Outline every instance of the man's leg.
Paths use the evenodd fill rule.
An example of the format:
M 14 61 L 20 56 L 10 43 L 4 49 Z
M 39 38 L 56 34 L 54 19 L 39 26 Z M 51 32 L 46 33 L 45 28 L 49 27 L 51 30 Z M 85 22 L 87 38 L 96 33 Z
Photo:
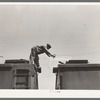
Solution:
M 35 56 L 36 54 L 34 49 L 32 47 L 31 52 L 29 59 L 29 63 L 32 64 L 36 63 L 34 62 Z
M 38 68 L 39 66 L 39 57 L 37 55 L 34 60 L 34 64 L 35 63 Z
M 33 58 L 30 54 L 29 63 L 32 64 L 34 63 L 34 56 Z

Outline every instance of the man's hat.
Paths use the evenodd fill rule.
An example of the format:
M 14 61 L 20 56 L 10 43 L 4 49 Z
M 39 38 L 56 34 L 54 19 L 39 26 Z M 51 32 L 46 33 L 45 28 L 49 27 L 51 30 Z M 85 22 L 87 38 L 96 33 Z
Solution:
M 47 44 L 47 48 L 51 48 L 51 45 L 49 44 Z

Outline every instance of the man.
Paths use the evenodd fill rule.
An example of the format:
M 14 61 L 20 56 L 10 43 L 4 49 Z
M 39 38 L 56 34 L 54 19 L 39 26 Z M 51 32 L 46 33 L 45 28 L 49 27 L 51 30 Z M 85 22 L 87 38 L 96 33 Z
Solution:
M 48 50 L 52 47 L 50 46 L 52 45 L 48 44 L 45 46 L 41 45 L 43 46 L 37 46 L 39 45 L 32 47 L 34 48 L 31 48 L 30 60 L 30 64 L 34 64 L 33 63 L 37 66 L 35 67 L 39 67 L 39 59 L 38 55 L 41 54 L 45 53 L 48 57 L 53 57 L 54 59 L 55 55 L 52 55 Z

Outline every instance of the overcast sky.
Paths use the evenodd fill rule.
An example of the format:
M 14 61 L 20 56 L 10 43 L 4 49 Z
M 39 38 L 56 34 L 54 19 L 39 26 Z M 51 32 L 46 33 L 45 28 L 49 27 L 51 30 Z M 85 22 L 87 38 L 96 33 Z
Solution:
M 42 4 L 40 5 L 36 4 L 36 5 L 33 4 L 29 5 L 25 4 L 19 5 L 18 4 L 10 5 L 11 4 L 6 5 L 2 4 L 4 5 L 0 5 L 0 56 L 4 56 L 4 58 L 0 58 L 0 62 L 3 63 L 5 59 L 29 59 L 30 49 L 35 45 L 44 45 L 48 43 L 52 45 L 52 50 L 51 48 L 50 52 L 56 54 L 58 58 L 59 57 L 68 56 L 66 57 L 71 57 L 71 59 L 88 59 L 90 63 L 100 63 L 100 12 L 100 5 L 94 5 L 96 4 L 90 5 L 82 5 L 78 4 L 74 5 L 70 4 L 70 5 L 66 4 L 62 5 L 61 4 L 57 5 L 56 4 L 52 5 L 46 5 Z M 52 69 L 49 65 L 50 59 L 45 54 L 40 56 L 40 64 L 42 68 L 42 72 L 39 77 L 39 80 L 41 84 L 40 87 L 42 89 L 50 89 L 54 88 L 55 84 L 55 74 L 52 74 Z M 47 83 L 44 82 L 46 81 Z

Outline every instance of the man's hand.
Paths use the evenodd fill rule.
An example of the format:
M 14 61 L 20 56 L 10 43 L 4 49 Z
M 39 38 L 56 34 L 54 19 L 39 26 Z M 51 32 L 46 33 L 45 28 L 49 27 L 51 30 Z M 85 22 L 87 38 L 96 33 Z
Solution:
M 51 56 L 54 58 L 57 56 L 54 54 Z

